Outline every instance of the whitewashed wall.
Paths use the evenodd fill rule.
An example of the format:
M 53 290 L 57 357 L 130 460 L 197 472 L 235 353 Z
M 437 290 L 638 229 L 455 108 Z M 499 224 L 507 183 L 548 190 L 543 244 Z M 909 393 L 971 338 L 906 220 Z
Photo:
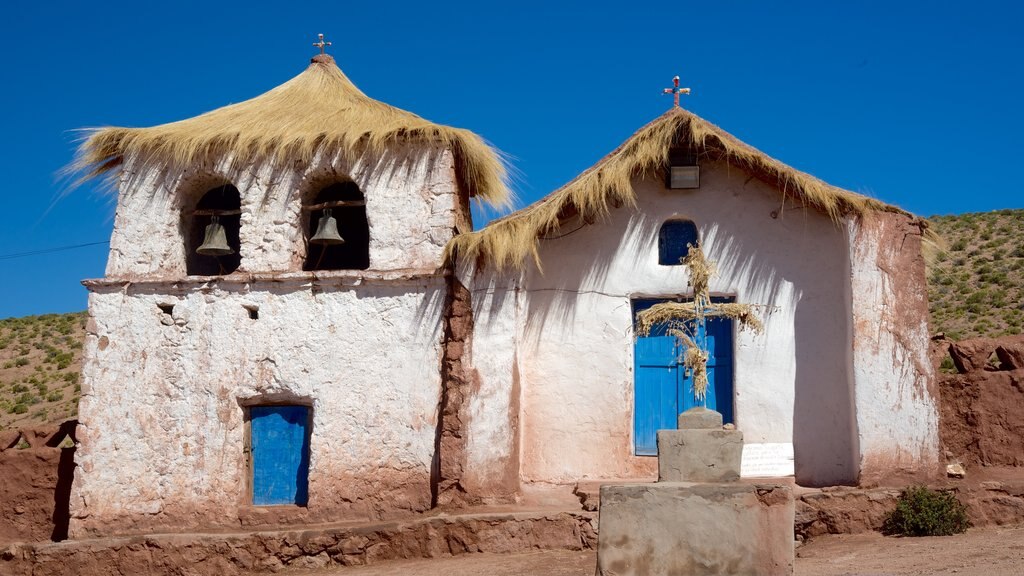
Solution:
M 242 404 L 252 401 L 310 401 L 313 414 L 307 519 L 375 518 L 397 510 L 423 510 L 431 504 L 429 483 L 440 383 L 440 316 L 444 293 L 443 279 L 397 283 L 370 283 L 359 286 L 327 283 L 312 291 L 310 285 L 227 285 L 175 293 L 162 285 L 127 290 L 95 288 L 89 299 L 91 315 L 80 404 L 79 447 L 73 501 L 72 535 L 238 524 L 248 500 Z M 159 305 L 174 304 L 173 315 L 163 314 Z M 259 319 L 251 320 L 247 309 L 259 308 Z
M 871 485 L 902 478 L 922 481 L 939 473 L 938 393 L 932 363 L 928 355 L 929 338 L 927 289 L 919 228 L 915 228 L 905 216 L 892 214 L 876 214 L 850 221 L 848 229 L 853 273 L 852 307 L 854 326 L 853 348 L 855 392 L 860 457 L 861 483 Z
M 75 537 L 196 527 L 252 525 L 381 517 L 429 508 L 440 385 L 445 280 L 440 271 L 442 249 L 452 236 L 459 199 L 451 155 L 447 150 L 410 148 L 348 162 L 342 158 L 321 158 L 302 170 L 276 172 L 266 168 L 219 173 L 217 167 L 177 172 L 129 165 L 122 179 L 106 279 L 90 281 L 90 321 L 85 354 L 71 532 Z M 308 507 L 281 509 L 249 506 L 243 405 L 264 402 L 309 403 L 313 412 Z M 370 270 L 301 272 L 304 254 L 302 199 L 341 177 L 355 180 L 365 195 L 370 238 Z M 238 187 L 242 199 L 241 270 L 224 278 L 186 278 L 180 212 L 209 188 L 227 181 Z M 159 306 L 173 306 L 173 314 L 164 314 Z M 258 319 L 250 319 L 250 309 L 258 309 Z
M 608 220 L 585 226 L 563 238 L 541 242 L 542 274 L 531 268 L 522 279 L 518 294 L 498 291 L 485 309 L 498 328 L 492 333 L 478 320 L 471 359 L 480 376 L 482 389 L 513 389 L 507 350 L 515 349 L 521 408 L 519 430 L 521 479 L 526 482 L 565 483 L 588 478 L 624 478 L 656 475 L 655 458 L 633 456 L 633 349 L 630 299 L 682 295 L 688 293 L 686 268 L 658 265 L 657 232 L 663 221 L 673 218 L 690 218 L 697 224 L 708 256 L 719 263 L 719 273 L 712 281 L 712 293 L 735 296 L 738 302 L 767 304 L 778 308 L 767 318 L 765 334 L 738 333 L 735 343 L 735 417 L 748 445 L 794 444 L 797 479 L 809 485 L 856 481 L 857 452 L 851 369 L 850 270 L 846 230 L 817 212 L 783 205 L 780 192 L 723 165 L 704 165 L 700 190 L 667 191 L 659 181 L 636 182 L 639 207 L 613 210 Z M 494 291 L 491 280 L 482 276 L 470 281 L 475 295 Z M 478 414 L 472 426 L 501 426 L 496 410 L 488 418 Z M 517 316 L 517 333 L 509 334 L 509 314 Z M 475 457 L 487 461 L 484 451 L 478 450 Z M 476 408 L 486 413 L 486 402 Z
M 452 154 L 446 149 L 406 148 L 397 148 L 378 156 L 364 155 L 352 161 L 340 156 L 321 156 L 299 170 L 280 170 L 268 164 L 241 170 L 228 170 L 228 162 L 180 170 L 129 162 L 122 174 L 106 277 L 161 278 L 185 276 L 186 250 L 181 212 L 191 210 L 199 198 L 212 187 L 227 183 L 234 184 L 241 194 L 241 272 L 282 272 L 301 269 L 306 252 L 303 230 L 309 212 L 301 212 L 301 203 L 334 181 L 352 179 L 365 195 L 370 237 L 370 270 L 435 268 L 451 234 L 458 200 Z

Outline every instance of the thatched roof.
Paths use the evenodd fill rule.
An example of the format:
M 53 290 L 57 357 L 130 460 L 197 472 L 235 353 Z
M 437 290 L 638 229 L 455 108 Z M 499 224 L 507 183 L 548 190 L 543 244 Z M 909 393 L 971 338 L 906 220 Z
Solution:
M 636 204 L 632 180 L 646 175 L 664 175 L 671 147 L 680 146 L 692 148 L 703 158 L 721 159 L 778 188 L 784 196 L 816 209 L 838 222 L 846 214 L 859 214 L 873 210 L 904 212 L 898 208 L 868 197 L 835 187 L 772 158 L 737 139 L 720 128 L 681 108 L 673 108 L 642 128 L 601 161 L 559 189 L 531 205 L 490 223 L 481 230 L 456 236 L 448 245 L 448 253 L 503 268 L 521 268 L 530 256 L 539 266 L 538 243 L 543 236 L 557 232 L 560 224 L 577 214 L 585 222 L 592 222 L 605 216 L 614 207 Z
M 94 129 L 80 147 L 74 167 L 86 178 L 107 174 L 118 169 L 127 155 L 187 166 L 205 159 L 231 155 L 236 166 L 263 160 L 290 160 L 310 161 L 319 150 L 335 150 L 355 154 L 365 150 L 380 151 L 389 143 L 400 141 L 440 142 L 454 151 L 459 179 L 468 189 L 469 194 L 494 205 L 506 205 L 509 201 L 505 167 L 497 152 L 471 131 L 434 124 L 413 114 L 369 98 L 351 82 L 327 55 L 317 55 L 304 72 L 285 83 L 257 97 L 184 120 L 147 128 L 106 127 Z

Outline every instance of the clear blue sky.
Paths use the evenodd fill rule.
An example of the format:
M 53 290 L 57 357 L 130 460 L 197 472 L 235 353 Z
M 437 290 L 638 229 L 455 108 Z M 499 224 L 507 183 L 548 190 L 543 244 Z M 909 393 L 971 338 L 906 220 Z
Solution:
M 113 198 L 88 185 L 53 204 L 62 189 L 54 175 L 72 159 L 76 128 L 102 125 L 147 126 L 189 117 L 266 91 L 304 70 L 318 31 L 334 42 L 331 52 L 345 72 L 366 94 L 436 121 L 474 130 L 511 156 L 522 177 L 515 188 L 524 203 L 543 196 L 589 166 L 671 104 L 660 92 L 677 73 L 694 92 L 683 105 L 771 155 L 839 186 L 878 197 L 922 215 L 1024 207 L 1024 190 L 1018 172 L 1024 152 L 1024 117 L 1019 108 L 1024 85 L 1024 35 L 1020 31 L 1024 11 L 1017 2 L 617 2 L 295 2 L 136 2 L 12 2 L 4 6 L 0 38 L 4 90 L 0 90 L 4 137 L 0 139 L 5 207 L 0 217 L 0 317 L 85 309 L 87 293 L 78 280 L 104 274 L 105 245 L 11 260 L 3 255 L 109 239 L 114 209 Z

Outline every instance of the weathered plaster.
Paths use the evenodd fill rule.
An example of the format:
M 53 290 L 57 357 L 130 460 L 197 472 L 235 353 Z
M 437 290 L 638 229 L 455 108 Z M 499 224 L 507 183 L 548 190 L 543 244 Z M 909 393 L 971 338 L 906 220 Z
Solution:
M 186 251 L 182 217 L 208 189 L 226 183 L 234 184 L 241 194 L 241 264 L 238 273 L 301 270 L 306 251 L 304 231 L 308 214 L 300 206 L 329 183 L 347 179 L 355 181 L 365 196 L 370 235 L 370 270 L 436 268 L 454 225 L 458 200 L 452 155 L 447 149 L 420 149 L 407 147 L 394 149 L 379 156 L 364 155 L 352 160 L 341 156 L 320 155 L 309 164 L 283 169 L 269 164 L 228 173 L 229 161 L 181 170 L 129 161 L 122 174 L 106 276 L 118 278 L 176 278 L 185 276 Z
M 430 508 L 442 367 L 446 286 L 441 257 L 461 209 L 450 151 L 398 147 L 377 157 L 318 157 L 309 166 L 262 167 L 225 174 L 217 170 L 228 163 L 177 171 L 130 162 L 123 174 L 106 278 L 89 282 L 91 323 L 86 345 L 80 416 L 81 443 L 72 506 L 72 536 L 210 527 L 388 517 L 403 511 L 420 511 Z M 245 446 L 245 406 L 268 401 L 311 404 L 313 418 L 308 507 L 252 507 L 249 495 L 249 470 Z M 339 177 L 354 179 L 365 195 L 371 237 L 369 270 L 303 272 L 305 215 L 300 204 Z M 186 277 L 181 215 L 204 191 L 227 181 L 237 186 L 242 197 L 241 268 L 227 277 Z
M 243 404 L 261 401 L 295 401 L 312 404 L 313 416 L 308 507 L 300 513 L 305 521 L 382 517 L 399 510 L 423 510 L 430 506 L 430 475 L 440 383 L 440 317 L 445 287 L 441 281 L 375 284 L 353 287 L 287 285 L 224 286 L 169 295 L 156 290 L 93 291 L 89 306 L 95 329 L 88 335 L 80 409 L 78 468 L 72 500 L 73 536 L 204 526 L 237 525 L 248 512 L 248 467 L 244 450 Z M 173 304 L 173 314 L 165 315 L 157 304 Z M 249 319 L 249 307 L 259 308 L 259 320 Z
M 812 485 L 855 481 L 856 475 L 855 435 L 849 360 L 849 269 L 845 229 L 815 211 L 782 204 L 780 192 L 723 165 L 702 166 L 702 187 L 695 191 L 670 191 L 654 180 L 637 181 L 638 207 L 613 210 L 606 220 L 587 225 L 556 240 L 542 241 L 540 251 L 544 274 L 530 267 L 519 281 L 517 296 L 482 275 L 471 283 L 475 298 L 486 297 L 490 323 L 478 316 L 472 360 L 481 377 L 481 389 L 512 389 L 512 358 L 516 364 L 521 389 L 520 470 L 523 481 L 565 483 L 587 478 L 623 478 L 655 476 L 655 458 L 633 456 L 633 348 L 631 328 L 631 298 L 684 296 L 688 292 L 686 267 L 668 267 L 657 264 L 657 231 L 670 217 L 695 220 L 709 258 L 718 261 L 719 273 L 712 281 L 712 293 L 735 296 L 737 301 L 772 306 L 763 336 L 740 331 L 735 342 L 735 415 L 748 443 L 794 443 L 798 480 Z M 502 405 L 495 405 L 490 420 L 502 448 L 510 444 L 500 433 Z
M 853 368 L 859 449 L 860 484 L 873 485 L 899 478 L 926 479 L 939 473 L 938 396 L 934 370 L 928 355 L 929 334 L 927 290 L 921 244 L 921 230 L 909 216 L 879 212 L 848 223 L 852 268 Z

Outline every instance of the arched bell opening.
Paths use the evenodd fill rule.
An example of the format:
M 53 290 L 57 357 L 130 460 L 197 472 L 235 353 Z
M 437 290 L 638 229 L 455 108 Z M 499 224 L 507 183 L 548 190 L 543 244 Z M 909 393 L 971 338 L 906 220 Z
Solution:
M 188 231 L 186 246 L 186 270 L 188 275 L 208 276 L 229 274 L 237 270 L 241 264 L 240 243 L 240 194 L 236 187 L 230 184 L 223 184 L 210 189 L 199 199 L 193 210 L 182 215 L 186 221 L 184 228 Z
M 331 184 L 320 190 L 305 208 L 308 214 L 306 232 L 307 254 L 303 270 L 341 270 L 350 269 L 361 270 L 369 268 L 369 231 L 364 196 L 355 182 L 348 181 Z

